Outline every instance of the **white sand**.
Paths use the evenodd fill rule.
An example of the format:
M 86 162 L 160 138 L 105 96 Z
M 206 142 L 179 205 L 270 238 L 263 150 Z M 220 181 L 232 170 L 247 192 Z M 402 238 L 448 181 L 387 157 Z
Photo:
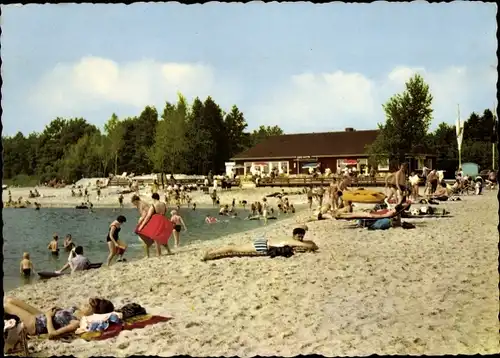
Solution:
M 33 187 L 26 188 L 10 188 L 3 191 L 3 201 L 8 202 L 8 190 L 11 190 L 12 200 L 16 201 L 20 197 L 33 203 L 38 201 L 44 207 L 65 207 L 72 208 L 84 202 L 84 197 L 71 197 L 71 187 L 59 189 L 42 187 L 37 189 L 42 197 L 34 198 L 28 198 L 30 190 L 34 191 Z M 233 197 L 237 202 L 245 200 L 249 203 L 261 200 L 265 195 L 277 192 L 281 192 L 281 188 L 264 188 L 244 189 L 234 188 L 230 190 L 217 189 L 221 204 L 231 204 Z M 109 187 L 101 190 L 101 195 L 100 200 L 97 200 L 97 194 L 95 190 L 89 190 L 90 200 L 95 208 L 104 207 L 119 207 L 117 191 L 121 189 L 117 187 Z M 194 191 L 190 194 L 192 198 L 192 202 L 197 204 L 197 206 L 212 206 L 212 201 L 211 196 L 200 191 Z M 291 203 L 295 205 L 304 204 L 307 200 L 306 195 L 290 195 L 289 198 Z M 141 189 L 140 196 L 147 201 L 151 201 L 151 193 L 150 189 Z M 133 194 L 124 194 L 124 203 L 125 207 L 132 207 L 130 200 Z M 295 188 L 284 188 L 285 192 L 296 192 L 302 190 Z M 270 198 L 270 202 L 273 206 L 277 200 Z M 163 191 L 160 191 L 161 198 L 163 201 Z
M 464 197 L 462 202 L 452 202 L 439 205 L 452 212 L 453 218 L 412 220 L 418 227 L 412 230 L 395 229 L 374 232 L 350 228 L 349 222 L 333 220 L 309 223 L 309 231 L 306 238 L 314 240 L 321 249 L 316 253 L 297 254 L 291 258 L 235 258 L 204 262 L 199 261 L 204 249 L 222 244 L 248 242 L 259 232 L 271 237 L 290 234 L 297 218 L 288 219 L 267 227 L 183 248 L 178 254 L 168 257 L 146 259 L 23 287 L 9 293 L 45 310 L 54 305 L 65 306 L 82 302 L 92 295 L 111 299 L 117 306 L 133 300 L 153 312 L 172 315 L 174 320 L 138 330 L 123 332 L 116 338 L 98 342 L 86 342 L 80 339 L 70 344 L 54 341 L 30 342 L 38 355 L 108 356 L 153 355 L 231 356 L 321 354 L 328 356 L 382 354 L 455 354 L 494 353 L 500 351 L 498 313 L 498 204 L 495 192 L 487 192 L 482 196 Z

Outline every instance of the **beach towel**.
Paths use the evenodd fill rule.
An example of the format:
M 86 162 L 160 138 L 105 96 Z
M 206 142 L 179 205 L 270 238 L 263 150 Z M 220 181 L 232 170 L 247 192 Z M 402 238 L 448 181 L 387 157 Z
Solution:
M 75 339 L 81 338 L 87 341 L 105 340 L 111 338 L 118 336 L 121 331 L 126 330 L 140 329 L 153 324 L 170 321 L 174 317 L 168 317 L 152 315 L 142 315 L 123 320 L 121 323 L 111 323 L 105 331 L 85 332 L 81 334 L 77 334 L 73 332 L 63 336 L 57 337 L 57 341 L 67 342 L 71 342 Z M 31 339 L 42 340 L 48 339 L 48 334 L 41 335 L 35 336 Z
M 173 231 L 174 227 L 172 223 L 169 219 L 164 216 L 158 214 L 154 214 L 148 222 L 139 233 L 136 226 L 135 232 L 149 247 L 155 241 L 162 245 L 166 245 Z
M 376 212 L 369 213 L 369 217 L 366 213 L 351 213 L 339 214 L 335 215 L 335 219 L 339 220 L 377 220 L 387 218 L 392 218 L 400 214 L 404 211 L 409 210 L 411 203 L 406 203 L 401 206 L 398 210 L 393 210 L 383 209 Z
M 121 324 L 117 323 L 111 324 L 109 326 L 105 331 L 97 332 L 86 332 L 78 336 L 86 341 L 103 340 L 111 338 L 118 336 L 121 331 L 125 330 L 129 330 L 145 328 L 147 326 L 163 322 L 167 322 L 174 317 L 168 317 L 153 315 L 140 315 L 142 316 L 137 316 L 127 319 Z

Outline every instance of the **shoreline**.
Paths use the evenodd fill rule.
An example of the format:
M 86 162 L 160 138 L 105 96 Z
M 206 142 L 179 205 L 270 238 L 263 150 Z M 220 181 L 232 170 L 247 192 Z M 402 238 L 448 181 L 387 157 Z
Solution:
M 111 299 L 116 306 L 131 302 L 139 303 L 152 313 L 173 316 L 171 321 L 128 332 L 110 340 L 89 342 L 78 339 L 69 345 L 56 341 L 30 341 L 37 355 L 114 356 L 123 357 L 132 355 L 251 356 L 315 354 L 330 356 L 380 354 L 423 355 L 495 353 L 500 349 L 498 336 L 497 213 L 497 190 L 480 196 L 464 196 L 461 201 L 439 203 L 453 215 L 449 218 L 412 219 L 417 228 L 411 230 L 395 229 L 372 231 L 351 228 L 348 222 L 337 220 L 307 222 L 309 230 L 305 238 L 319 245 L 319 252 L 298 254 L 290 258 L 276 257 L 231 258 L 202 262 L 201 258 L 205 250 L 222 245 L 247 243 L 261 235 L 270 238 L 289 236 L 294 227 L 304 222 L 310 216 L 308 210 L 298 213 L 294 216 L 263 227 L 181 247 L 175 255 L 149 258 L 58 278 L 7 292 L 43 310 L 55 305 L 62 307 L 81 303 L 93 296 Z

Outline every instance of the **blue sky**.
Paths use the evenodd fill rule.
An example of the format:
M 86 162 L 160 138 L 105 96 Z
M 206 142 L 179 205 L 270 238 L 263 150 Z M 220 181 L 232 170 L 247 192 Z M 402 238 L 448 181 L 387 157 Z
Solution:
M 138 115 L 146 105 L 154 105 L 160 113 L 166 101 L 175 101 L 178 90 L 189 98 L 211 96 L 227 111 L 234 103 L 243 111 L 251 129 L 261 124 L 279 125 L 287 132 L 342 130 L 346 126 L 369 130 L 385 119 L 382 104 L 392 95 L 403 90 L 405 81 L 415 72 L 421 73 L 429 84 L 434 97 L 434 126 L 443 121 L 454 123 L 459 102 L 463 118 L 471 112 L 493 107 L 496 96 L 497 67 L 496 5 L 477 2 L 458 2 L 446 4 L 409 3 L 335 4 L 314 5 L 309 3 L 269 4 L 255 2 L 248 4 L 219 4 L 193 5 L 169 4 L 99 5 L 86 4 L 2 6 L 3 116 L 4 135 L 40 131 L 55 117 L 82 117 L 101 127 L 114 111 L 121 118 Z

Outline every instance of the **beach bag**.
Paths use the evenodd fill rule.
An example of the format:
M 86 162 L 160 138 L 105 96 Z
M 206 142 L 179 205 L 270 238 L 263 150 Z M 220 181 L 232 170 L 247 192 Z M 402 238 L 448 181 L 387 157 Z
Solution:
M 23 323 L 19 322 L 14 319 L 4 320 L 4 355 L 20 353 L 25 357 L 29 356 L 29 352 L 27 340 L 27 333 Z
M 141 315 L 146 315 L 147 313 L 144 307 L 143 307 L 136 303 L 130 303 L 125 305 L 120 309 L 117 311 L 122 313 L 122 317 L 124 321 L 125 320 L 129 318 Z
M 127 244 L 120 240 L 117 240 L 117 243 L 118 245 L 115 249 L 116 254 L 119 255 L 123 255 L 125 252 L 128 246 Z

